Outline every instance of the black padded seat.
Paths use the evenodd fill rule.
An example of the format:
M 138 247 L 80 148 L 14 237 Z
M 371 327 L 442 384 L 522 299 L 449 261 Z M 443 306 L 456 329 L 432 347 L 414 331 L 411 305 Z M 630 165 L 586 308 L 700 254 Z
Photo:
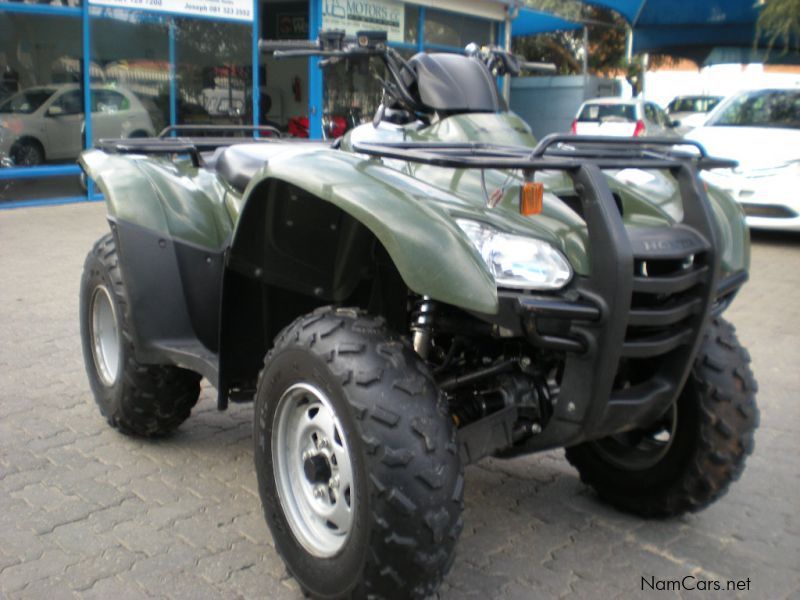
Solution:
M 302 141 L 293 140 L 234 145 L 223 149 L 213 162 L 213 167 L 222 179 L 239 192 L 243 192 L 253 177 L 271 158 L 292 148 L 301 147 L 305 149 L 320 148 L 330 148 L 330 142 Z

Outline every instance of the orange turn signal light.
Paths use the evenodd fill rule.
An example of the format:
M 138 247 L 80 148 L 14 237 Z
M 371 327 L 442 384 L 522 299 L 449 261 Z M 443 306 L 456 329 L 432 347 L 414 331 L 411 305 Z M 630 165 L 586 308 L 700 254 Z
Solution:
M 544 185 L 540 182 L 525 182 L 520 189 L 520 203 L 519 205 L 520 213 L 524 216 L 536 215 L 541 213 L 543 208 L 543 201 Z

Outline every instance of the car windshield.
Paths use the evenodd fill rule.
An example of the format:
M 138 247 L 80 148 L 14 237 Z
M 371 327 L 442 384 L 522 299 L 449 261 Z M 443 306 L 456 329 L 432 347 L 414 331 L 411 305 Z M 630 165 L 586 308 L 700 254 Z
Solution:
M 725 105 L 717 114 L 712 117 L 708 124 L 714 126 L 744 126 L 800 129 L 800 89 L 796 90 L 766 90 L 745 93 L 734 98 Z
M 29 114 L 35 111 L 49 98 L 55 93 L 54 89 L 45 88 L 47 89 L 34 89 L 21 92 L 11 97 L 0 105 L 0 113 L 8 113 Z
M 636 121 L 634 106 L 630 104 L 588 104 L 584 106 L 577 121 L 586 122 L 615 121 L 633 122 Z
M 708 112 L 714 108 L 720 101 L 721 97 L 681 97 L 673 100 L 668 107 L 669 113 L 682 112 Z

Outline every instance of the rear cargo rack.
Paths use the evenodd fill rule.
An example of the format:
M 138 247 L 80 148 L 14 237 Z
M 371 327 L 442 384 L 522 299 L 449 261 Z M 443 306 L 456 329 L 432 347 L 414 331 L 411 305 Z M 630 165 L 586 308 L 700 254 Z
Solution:
M 105 151 L 120 154 L 177 155 L 188 154 L 194 167 L 204 166 L 201 152 L 209 152 L 221 147 L 244 143 L 276 142 L 281 136 L 281 131 L 271 126 L 209 125 L 175 125 L 164 128 L 156 138 L 101 139 L 98 144 L 99 148 Z M 181 132 L 192 134 L 190 137 L 176 136 Z M 250 133 L 249 137 L 236 136 L 237 133 Z
M 228 137 L 221 134 L 227 133 L 231 134 L 249 132 L 253 134 L 268 134 L 268 137 L 282 137 L 280 130 L 273 126 L 265 125 L 182 125 L 171 125 L 165 128 L 158 134 L 158 138 L 164 138 L 180 132 L 185 132 L 194 134 L 198 136 L 221 137 Z

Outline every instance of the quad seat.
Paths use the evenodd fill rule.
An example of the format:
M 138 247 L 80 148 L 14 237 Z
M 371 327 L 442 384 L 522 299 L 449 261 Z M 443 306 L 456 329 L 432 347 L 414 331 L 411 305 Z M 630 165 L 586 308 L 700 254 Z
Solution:
M 302 141 L 282 141 L 239 144 L 218 149 L 206 162 L 207 168 L 213 168 L 221 178 L 239 192 L 243 192 L 255 174 L 273 157 L 288 150 L 300 147 L 304 149 L 330 148 L 330 142 Z

